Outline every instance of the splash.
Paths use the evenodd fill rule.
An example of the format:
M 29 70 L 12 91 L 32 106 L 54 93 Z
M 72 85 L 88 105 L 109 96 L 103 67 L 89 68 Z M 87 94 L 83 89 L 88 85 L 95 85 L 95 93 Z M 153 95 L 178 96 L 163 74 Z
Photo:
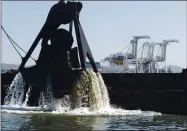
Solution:
M 40 107 L 44 110 L 51 110 L 52 108 L 53 101 L 56 101 L 52 99 L 54 99 L 53 96 L 51 82 L 50 75 L 49 75 L 46 80 L 46 87 L 44 92 L 40 92 L 39 104 L 38 102 L 39 106 Z
M 92 111 L 96 111 L 101 110 L 106 108 L 110 108 L 108 92 L 101 75 L 92 71 L 82 71 L 79 76 L 74 83 L 71 95 L 65 95 L 64 98 L 60 99 L 57 99 L 53 98 L 51 84 L 48 84 L 48 86 L 46 92 L 41 92 L 39 103 L 40 106 L 46 109 L 52 108 L 50 109 L 52 110 L 59 111 L 63 109 L 72 110 L 80 108 L 88 108 Z M 49 78 L 47 82 L 51 83 L 50 80 Z
M 89 96 L 91 100 L 90 106 L 92 110 L 98 110 L 103 108 L 103 103 L 101 91 L 97 77 L 95 73 L 91 71 L 88 71 L 89 81 L 90 79 L 89 90 L 90 90 L 89 93 L 90 95 Z
M 98 73 L 96 74 L 95 72 L 91 71 L 87 71 L 85 72 L 81 72 L 80 76 L 79 76 L 74 84 L 71 96 L 72 108 L 74 109 L 82 107 L 88 107 L 93 111 L 97 111 L 105 108 L 109 108 L 110 107 L 108 94 L 107 89 L 105 85 L 101 75 Z
M 88 95 L 85 94 L 88 94 L 88 88 L 85 87 L 88 87 L 89 82 L 88 75 L 87 77 L 86 72 L 81 72 L 80 76 L 78 77 L 73 86 L 73 87 L 70 100 L 71 100 L 71 106 L 73 109 L 76 108 L 80 108 L 81 106 L 83 107 L 87 107 L 90 101 L 89 100 Z
M 57 99 L 53 98 L 53 96 L 50 76 L 47 77 L 47 84 L 46 89 L 44 92 L 40 92 L 39 106 L 43 108 L 43 109 L 50 108 L 53 110 L 60 110 L 61 107 L 65 108 L 65 107 L 70 109 L 75 109 L 83 107 L 89 107 L 91 111 L 95 111 L 110 107 L 108 94 L 107 89 L 105 85 L 101 75 L 92 71 L 88 71 L 84 72 L 84 71 L 80 73 L 80 75 L 75 82 L 73 88 L 71 95 L 67 95 L 62 99 Z M 27 90 L 25 101 L 23 102 L 24 93 L 24 89 L 25 83 L 20 72 L 15 77 L 13 81 L 8 90 L 7 96 L 5 98 L 5 105 L 14 106 L 27 106 L 28 98 L 29 100 L 30 91 L 32 87 L 29 87 L 28 92 Z
M 102 97 L 103 103 L 103 107 L 106 108 L 110 108 L 110 101 L 108 93 L 107 88 L 102 77 L 100 73 L 97 73 L 98 78 L 99 86 L 101 90 Z
M 28 99 L 29 101 L 30 92 L 32 87 L 30 86 L 29 85 L 28 92 L 27 90 L 25 101 L 23 102 L 23 106 L 27 107 L 25 106 L 27 106 Z
M 23 101 L 24 93 L 24 89 L 25 83 L 22 77 L 21 73 L 18 73 L 13 80 L 7 91 L 7 94 L 4 101 L 5 105 L 16 106 L 21 106 Z

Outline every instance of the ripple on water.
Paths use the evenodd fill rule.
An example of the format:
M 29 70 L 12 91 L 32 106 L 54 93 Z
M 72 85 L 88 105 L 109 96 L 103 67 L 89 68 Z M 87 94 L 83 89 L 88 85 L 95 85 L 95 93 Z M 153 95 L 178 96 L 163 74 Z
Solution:
M 70 115 L 58 113 L 46 113 L 48 114 L 40 113 L 36 114 L 35 112 L 31 113 L 24 114 L 20 113 L 22 112 L 21 110 L 18 114 L 2 112 L 2 130 L 12 129 L 17 130 L 63 130 L 114 130 L 118 129 L 119 130 L 176 130 L 186 130 L 187 128 L 187 117 L 168 115 L 148 115 L 143 111 L 141 115 L 139 110 L 136 115 L 134 110 L 133 113 L 131 113 L 127 114 L 123 116 L 122 115 L 118 116 L 94 115 Z

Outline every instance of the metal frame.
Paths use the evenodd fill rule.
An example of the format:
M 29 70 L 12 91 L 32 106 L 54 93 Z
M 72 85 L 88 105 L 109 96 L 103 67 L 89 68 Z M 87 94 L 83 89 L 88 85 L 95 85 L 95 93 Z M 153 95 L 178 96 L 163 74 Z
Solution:
M 74 18 L 69 24 L 69 30 L 71 34 L 72 32 L 73 24 L 74 22 L 76 36 L 77 40 L 77 44 L 79 51 L 79 55 L 81 63 L 82 70 L 86 70 L 85 61 L 86 63 L 86 58 L 87 56 L 92 66 L 94 71 L 97 72 L 98 72 L 95 62 L 90 49 L 87 41 L 85 36 L 81 25 L 79 21 L 79 13 L 77 10 L 76 3 L 75 5 L 73 1 L 74 7 L 76 12 L 74 13 L 76 14 Z M 58 20 L 51 28 L 50 24 L 47 24 L 51 21 L 50 17 L 55 14 L 51 14 L 54 13 L 53 10 L 58 7 L 62 5 L 60 4 L 65 4 L 63 0 L 61 2 L 60 0 L 57 4 L 53 5 L 49 12 L 48 17 L 40 32 L 39 33 L 33 43 L 26 55 L 26 56 L 22 58 L 22 62 L 19 68 L 20 73 L 21 72 L 29 58 L 35 49 L 41 39 L 43 38 L 43 39 L 42 43 L 44 43 L 48 40 L 43 37 L 45 37 L 44 35 L 47 31 L 48 30 L 54 30 L 58 28 L 62 23 L 58 23 Z

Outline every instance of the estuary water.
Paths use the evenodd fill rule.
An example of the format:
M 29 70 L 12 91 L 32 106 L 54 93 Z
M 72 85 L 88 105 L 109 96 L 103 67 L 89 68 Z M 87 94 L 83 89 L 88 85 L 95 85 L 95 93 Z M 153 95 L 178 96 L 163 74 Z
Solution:
M 47 113 L 43 112 L 43 113 L 16 111 L 14 112 L 2 111 L 1 114 L 1 127 L 2 131 L 13 130 L 25 131 L 30 130 L 52 131 L 53 130 L 61 131 L 64 130 L 100 130 L 145 130 L 149 131 L 156 130 L 169 130 L 174 131 L 183 130 L 187 130 L 187 116 L 183 116 L 167 115 L 150 113 L 146 112 L 134 111 L 127 111 L 126 114 L 122 115 L 86 115 L 75 115 L 77 114 L 72 115 L 53 113 Z

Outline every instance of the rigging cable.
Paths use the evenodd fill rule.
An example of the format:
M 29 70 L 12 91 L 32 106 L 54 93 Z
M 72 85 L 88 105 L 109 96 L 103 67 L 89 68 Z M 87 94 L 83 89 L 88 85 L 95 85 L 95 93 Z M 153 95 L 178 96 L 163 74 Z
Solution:
M 13 43 L 9 37 L 8 38 L 9 40 L 12 45 L 21 58 L 23 59 L 23 58 L 19 51 L 18 51 Z
M 13 46 L 15 50 L 16 50 L 20 57 L 23 59 L 23 57 L 21 56 L 20 52 L 16 48 L 15 46 L 16 45 L 19 49 L 22 50 L 24 53 L 27 54 L 27 52 L 20 47 L 8 34 L 5 30 L 1 24 L 1 27 L 4 32 L 8 38 L 10 42 Z M 31 59 L 33 59 L 36 62 L 36 60 L 30 56 Z M 16 44 L 14 45 L 14 44 Z

